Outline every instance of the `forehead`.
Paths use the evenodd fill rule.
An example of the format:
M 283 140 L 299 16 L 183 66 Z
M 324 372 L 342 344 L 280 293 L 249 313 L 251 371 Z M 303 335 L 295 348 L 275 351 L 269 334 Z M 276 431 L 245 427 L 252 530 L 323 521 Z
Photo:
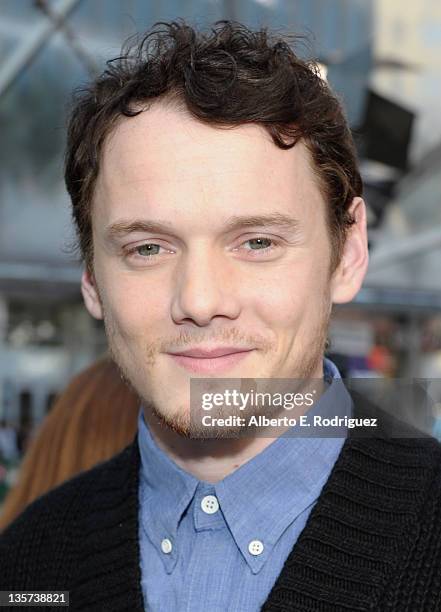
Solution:
M 252 214 L 258 212 L 289 212 L 310 215 L 319 209 L 323 213 L 322 197 L 312 170 L 309 152 L 302 142 L 291 149 L 283 150 L 276 146 L 264 128 L 253 123 L 226 129 L 201 123 L 184 111 L 158 103 L 133 118 L 123 118 L 105 141 L 102 153 L 100 173 L 97 182 L 95 202 L 103 215 L 114 217 L 124 208 L 136 207 L 137 213 L 156 212 L 155 207 L 160 205 L 162 214 L 168 207 L 176 211 L 194 213 L 222 212 Z

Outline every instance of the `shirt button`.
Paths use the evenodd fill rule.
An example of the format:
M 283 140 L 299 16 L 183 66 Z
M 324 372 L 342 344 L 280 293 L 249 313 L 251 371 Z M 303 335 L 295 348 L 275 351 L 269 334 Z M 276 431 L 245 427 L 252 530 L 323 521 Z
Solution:
M 218 501 L 216 497 L 212 495 L 208 495 L 204 497 L 203 497 L 201 501 L 201 507 L 203 511 L 207 514 L 213 514 L 218 511 L 219 507 L 219 505 Z
M 263 543 L 259 540 L 253 540 L 249 543 L 248 547 L 249 553 L 255 556 L 256 556 L 260 555 L 263 551 L 264 547 Z
M 161 543 L 161 548 L 163 553 L 168 554 L 172 551 L 172 545 L 171 541 L 167 538 L 164 538 Z

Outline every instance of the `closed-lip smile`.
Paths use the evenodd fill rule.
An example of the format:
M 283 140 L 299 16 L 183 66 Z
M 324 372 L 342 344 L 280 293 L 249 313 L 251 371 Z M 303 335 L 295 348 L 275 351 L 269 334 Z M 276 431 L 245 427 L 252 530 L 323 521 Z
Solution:
M 167 353 L 177 364 L 194 373 L 211 373 L 215 374 L 231 368 L 255 349 L 248 347 L 224 346 L 219 347 L 201 348 L 192 348 L 180 351 Z
M 172 352 L 170 354 L 183 356 L 197 358 L 203 358 L 210 359 L 219 357 L 235 353 L 242 352 L 246 352 L 254 349 L 246 347 L 224 346 L 226 347 L 200 348 L 193 348 L 187 349 L 182 351 Z

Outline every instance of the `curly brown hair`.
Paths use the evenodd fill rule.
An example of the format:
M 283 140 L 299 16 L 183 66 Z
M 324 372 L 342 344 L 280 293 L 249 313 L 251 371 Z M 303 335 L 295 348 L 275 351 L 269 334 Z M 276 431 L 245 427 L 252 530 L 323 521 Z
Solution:
M 282 149 L 289 149 L 302 139 L 309 150 L 320 189 L 328 205 L 328 223 L 331 241 L 331 271 L 339 264 L 348 228 L 355 222 L 348 211 L 353 197 L 362 195 L 362 184 L 353 140 L 341 103 L 321 77 L 316 62 L 300 59 L 293 50 L 293 44 L 301 37 L 276 35 L 263 28 L 255 32 L 237 22 L 223 20 L 215 23 L 208 33 L 196 30 L 182 19 L 171 23 L 157 22 L 148 33 L 124 46 L 122 55 L 107 62 L 107 69 L 88 87 L 78 92 L 69 122 L 65 168 L 65 182 L 72 201 L 72 212 L 78 238 L 74 246 L 89 269 L 93 271 L 93 250 L 91 216 L 91 203 L 98 173 L 103 142 L 121 117 L 133 117 L 148 108 L 148 103 L 161 97 L 179 105 L 184 105 L 194 118 L 214 127 L 229 128 L 248 123 L 259 124 L 267 130 L 275 144 Z

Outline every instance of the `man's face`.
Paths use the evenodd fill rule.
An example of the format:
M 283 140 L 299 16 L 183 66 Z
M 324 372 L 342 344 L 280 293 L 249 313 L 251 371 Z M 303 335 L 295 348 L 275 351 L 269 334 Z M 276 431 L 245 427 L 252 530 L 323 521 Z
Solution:
M 94 274 L 83 274 L 83 294 L 91 315 L 104 320 L 111 353 L 124 374 L 146 404 L 171 427 L 183 434 L 188 433 L 190 377 L 250 378 L 302 378 L 322 376 L 322 358 L 334 288 L 330 273 L 330 241 L 326 224 L 325 203 L 312 172 L 306 147 L 301 143 L 286 151 L 276 147 L 262 127 L 251 125 L 221 130 L 200 123 L 183 112 L 157 104 L 134 118 L 122 119 L 105 144 L 92 207 Z M 176 356 L 182 351 L 214 348 L 230 354 L 222 357 Z

